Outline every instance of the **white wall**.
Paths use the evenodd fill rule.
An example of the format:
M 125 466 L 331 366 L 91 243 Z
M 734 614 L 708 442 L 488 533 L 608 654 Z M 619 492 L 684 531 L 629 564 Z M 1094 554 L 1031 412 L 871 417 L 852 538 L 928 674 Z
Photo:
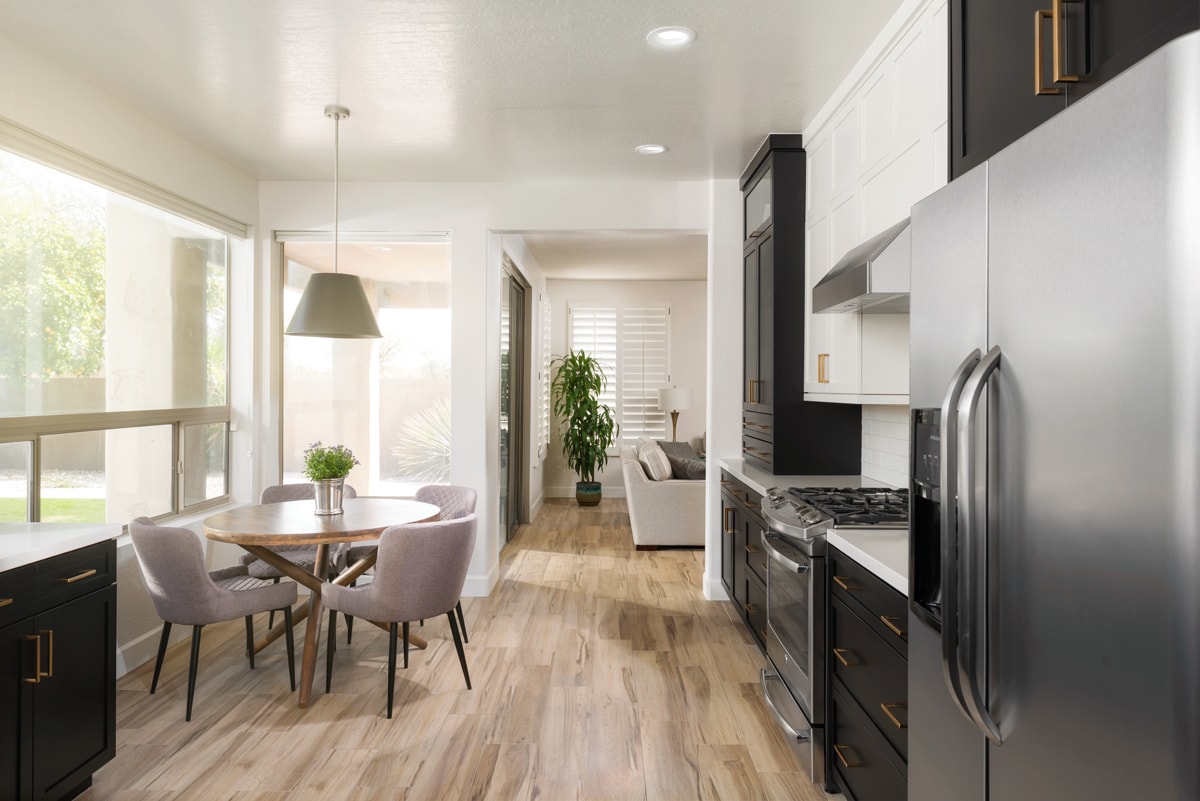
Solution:
M 615 281 L 550 279 L 546 284 L 552 307 L 552 355 L 561 356 L 567 352 L 568 306 L 571 302 L 611 302 L 617 304 L 645 304 L 668 303 L 671 309 L 670 338 L 671 378 L 673 385 L 691 390 L 692 408 L 678 415 L 678 441 L 689 441 L 704 434 L 707 414 L 706 388 L 707 384 L 707 294 L 705 281 Z M 546 493 L 548 497 L 574 497 L 578 476 L 567 467 L 561 451 L 561 441 L 556 426 L 552 425 L 552 439 L 546 471 Z M 619 459 L 610 454 L 610 461 L 599 476 L 603 494 L 609 497 L 624 497 L 624 485 Z
M 810 283 L 814 283 L 852 247 L 909 215 L 912 204 L 946 184 L 948 171 L 947 95 L 948 31 L 946 0 L 906 0 L 804 133 L 809 160 L 809 200 L 806 218 L 811 254 L 822 254 L 808 266 Z M 907 407 L 863 406 L 862 475 L 897 486 L 907 486 Z M 857 327 L 845 335 L 883 343 L 893 358 L 907 361 L 907 315 L 833 315 L 825 324 Z

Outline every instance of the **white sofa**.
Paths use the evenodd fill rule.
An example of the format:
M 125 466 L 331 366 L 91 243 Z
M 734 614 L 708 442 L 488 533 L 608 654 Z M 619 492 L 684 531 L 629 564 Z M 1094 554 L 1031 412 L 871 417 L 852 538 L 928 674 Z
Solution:
M 705 480 L 682 480 L 671 478 L 658 481 L 651 480 L 640 462 L 633 447 L 625 445 L 620 448 L 620 453 L 627 504 L 635 546 L 639 550 L 651 550 L 661 546 L 704 546 Z

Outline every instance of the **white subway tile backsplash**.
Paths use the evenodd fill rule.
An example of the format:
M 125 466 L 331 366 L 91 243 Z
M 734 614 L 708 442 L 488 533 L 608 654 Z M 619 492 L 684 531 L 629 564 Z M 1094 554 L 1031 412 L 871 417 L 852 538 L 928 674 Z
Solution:
M 908 486 L 909 433 L 908 408 L 901 406 L 862 406 L 862 476 L 893 486 L 904 487 Z

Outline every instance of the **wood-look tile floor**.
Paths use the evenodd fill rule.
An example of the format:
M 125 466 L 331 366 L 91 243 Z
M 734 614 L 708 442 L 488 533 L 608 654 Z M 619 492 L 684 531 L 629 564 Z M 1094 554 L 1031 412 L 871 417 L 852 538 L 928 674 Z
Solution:
M 501 554 L 501 580 L 488 598 L 463 599 L 470 642 L 465 647 L 474 690 L 466 690 L 445 617 L 416 629 L 430 641 L 427 651 L 411 651 L 409 670 L 398 669 L 394 719 L 385 719 L 386 635 L 360 622 L 348 647 L 340 624 L 332 694 L 325 695 L 322 652 L 311 707 L 301 711 L 288 687 L 282 639 L 263 650 L 251 672 L 244 657 L 244 627 L 239 620 L 205 628 L 193 721 L 184 723 L 187 643 L 170 650 L 157 694 L 148 695 L 152 663 L 138 668 L 118 681 L 118 756 L 98 772 L 83 801 L 235 800 L 240 801 L 471 799 L 618 799 L 777 799 L 823 801 L 827 796 L 810 782 L 760 697 L 758 670 L 765 661 L 728 604 L 703 600 L 703 550 L 635 551 L 623 499 L 607 499 L 596 509 L 581 509 L 572 501 L 550 501 Z

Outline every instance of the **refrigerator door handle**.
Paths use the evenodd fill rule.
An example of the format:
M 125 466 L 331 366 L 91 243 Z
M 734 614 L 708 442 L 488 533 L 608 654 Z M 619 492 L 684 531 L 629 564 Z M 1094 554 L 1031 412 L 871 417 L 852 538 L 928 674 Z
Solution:
M 957 469 L 958 441 L 957 407 L 966 381 L 981 359 L 981 351 L 975 348 L 964 360 L 956 370 L 949 384 L 941 407 L 939 456 L 940 472 L 939 477 L 942 497 L 940 526 L 942 619 L 941 634 L 943 676 L 953 701 L 965 717 L 971 717 L 964 699 L 958 667 L 958 568 L 957 491 L 955 483 L 958 477 Z
M 977 568 L 987 575 L 987 559 L 986 528 L 977 525 L 976 494 L 978 490 L 976 471 L 977 422 L 979 401 L 988 380 L 1000 364 L 1001 354 L 999 347 L 993 347 L 983 358 L 966 383 L 958 403 L 958 465 L 960 558 L 961 599 L 965 609 L 959 611 L 960 640 L 968 645 L 958 652 L 960 682 L 969 715 L 981 732 L 997 745 L 1003 742 L 998 726 L 991 717 L 981 690 L 976 655 L 980 646 L 987 638 L 986 600 L 981 601 L 979 592 L 984 582 L 978 581 Z

